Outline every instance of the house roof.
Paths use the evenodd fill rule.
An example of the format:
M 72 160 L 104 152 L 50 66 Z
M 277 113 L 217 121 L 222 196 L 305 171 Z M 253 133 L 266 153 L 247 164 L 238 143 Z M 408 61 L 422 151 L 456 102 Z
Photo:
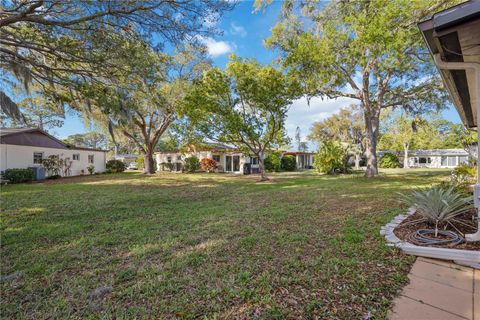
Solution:
M 306 152 L 300 151 L 284 151 L 283 154 L 286 155 L 303 155 L 301 154 L 308 155 L 313 155 L 317 153 L 313 152 L 308 152 L 304 151 Z
M 454 105 L 458 112 L 463 122 L 466 126 L 471 128 L 477 126 L 477 113 L 476 108 L 479 98 L 480 92 L 475 86 L 476 82 L 474 69 L 461 67 L 457 64 L 456 69 L 447 70 L 444 63 L 480 63 L 480 46 L 478 45 L 480 41 L 480 1 L 473 0 L 465 2 L 437 13 L 430 18 L 419 23 L 418 26 L 422 34 L 430 52 L 446 86 Z
M 107 152 L 107 150 L 74 146 L 67 144 L 53 136 L 42 130 L 38 128 L 0 128 L 0 134 L 1 142 L 7 144 L 16 144 L 14 140 L 16 136 L 20 136 L 29 133 L 39 133 L 43 135 L 52 140 L 57 145 L 47 146 L 43 147 L 63 148 L 73 150 L 96 151 L 103 152 Z M 35 139 L 28 139 L 29 144 L 21 143 L 18 144 L 25 145 L 34 145 L 39 141 Z M 19 139 L 19 141 L 24 140 L 26 139 Z
M 408 152 L 409 156 L 445 156 L 450 155 L 455 156 L 453 155 L 466 156 L 470 154 L 465 150 L 463 149 L 431 149 L 429 150 L 411 150 Z M 395 151 L 387 150 L 381 150 L 376 153 L 380 156 L 386 153 L 391 153 L 396 154 L 396 152 Z M 403 156 L 403 152 L 399 155 Z
M 434 156 L 457 155 L 468 155 L 469 153 L 463 149 L 433 149 L 431 150 L 415 150 L 409 151 L 409 156 L 421 156 L 425 155 L 425 156 L 429 155 Z

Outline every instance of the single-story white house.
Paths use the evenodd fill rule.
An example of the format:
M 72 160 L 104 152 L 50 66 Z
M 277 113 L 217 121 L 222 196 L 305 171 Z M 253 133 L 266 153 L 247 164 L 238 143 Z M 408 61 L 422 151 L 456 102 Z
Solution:
M 218 163 L 217 172 L 235 173 L 238 174 L 243 173 L 245 164 L 249 164 L 252 173 L 258 173 L 259 171 L 258 157 L 250 156 L 245 154 L 237 148 L 226 145 L 209 143 L 202 147 L 197 147 L 191 146 L 184 152 L 179 151 L 171 152 L 156 152 L 155 157 L 157 164 L 157 168 L 159 171 L 170 170 L 170 166 L 172 171 L 182 171 L 184 163 L 184 159 L 192 156 L 196 156 L 200 160 L 204 158 L 212 159 Z
M 104 172 L 106 169 L 106 151 L 104 150 L 70 146 L 42 130 L 35 128 L 0 128 L 0 172 L 7 169 L 37 167 L 42 166 L 42 161 L 52 155 L 58 155 L 61 159 L 65 160 L 65 165 L 61 173 L 62 176 L 73 176 L 77 175 L 88 174 L 87 166 L 93 165 L 95 172 Z
M 410 168 L 453 168 L 461 164 L 469 163 L 469 153 L 463 149 L 433 149 L 431 150 L 412 150 L 408 152 L 408 163 Z M 378 151 L 378 158 L 380 158 L 386 153 L 390 153 L 397 154 L 401 165 L 404 163 L 403 154 L 399 154 L 394 151 Z
M 246 154 L 236 147 L 222 144 L 210 143 L 204 143 L 201 147 L 188 146 L 184 152 L 180 151 L 170 152 L 159 152 L 155 153 L 158 171 L 170 170 L 175 171 L 182 171 L 185 158 L 195 156 L 200 160 L 204 158 L 212 159 L 218 163 L 217 172 L 235 173 L 237 174 L 244 173 L 244 168 L 249 166 L 251 174 L 259 173 L 259 166 L 258 157 Z M 292 151 L 277 151 L 281 157 L 288 155 L 294 155 L 296 160 L 297 170 L 307 169 L 311 169 L 313 165 L 313 158 L 316 153 Z
M 310 152 L 296 151 L 287 151 L 283 153 L 282 152 L 282 156 L 288 155 L 292 155 L 295 156 L 296 162 L 297 170 L 310 169 L 314 168 L 313 167 L 315 153 Z

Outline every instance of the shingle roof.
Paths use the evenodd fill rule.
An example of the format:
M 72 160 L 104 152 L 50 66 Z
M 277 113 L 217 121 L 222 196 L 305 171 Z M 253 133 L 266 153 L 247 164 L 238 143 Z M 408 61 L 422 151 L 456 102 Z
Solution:
M 40 129 L 32 128 L 0 128 L 0 136 L 5 136 L 13 134 L 21 133 L 25 132 L 29 132 L 38 130 Z
M 83 147 L 79 147 L 67 144 L 59 139 L 38 128 L 0 128 L 0 137 L 4 137 L 8 136 L 22 133 L 35 132 L 39 132 L 52 139 L 69 149 L 74 150 L 98 151 L 107 152 L 107 150 L 98 149 Z

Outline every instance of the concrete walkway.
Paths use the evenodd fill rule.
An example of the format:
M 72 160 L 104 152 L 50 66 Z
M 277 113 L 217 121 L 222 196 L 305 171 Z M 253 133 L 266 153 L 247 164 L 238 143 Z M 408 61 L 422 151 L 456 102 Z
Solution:
M 389 315 L 389 320 L 458 320 L 462 319 L 475 320 L 480 320 L 480 270 L 464 267 L 445 261 L 422 258 L 418 258 L 414 264 L 408 276 L 410 280 L 410 284 L 405 287 L 399 296 L 394 300 L 394 306 Z

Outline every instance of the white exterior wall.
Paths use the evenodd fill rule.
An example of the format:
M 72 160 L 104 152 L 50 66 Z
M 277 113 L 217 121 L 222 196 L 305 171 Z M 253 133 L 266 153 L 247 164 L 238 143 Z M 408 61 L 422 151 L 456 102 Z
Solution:
M 442 156 L 411 156 L 408 158 L 409 166 L 412 168 L 455 168 L 459 163 L 459 157 L 465 157 L 466 155 L 462 156 L 454 155 L 444 155 L 444 157 L 456 157 L 457 161 L 456 159 L 455 165 L 442 165 Z M 415 159 L 419 159 L 417 158 L 429 158 L 431 159 L 431 163 L 418 163 L 420 162 L 415 163 Z M 403 159 L 401 157 L 399 162 L 403 163 Z
M 218 162 L 218 166 L 221 167 L 222 171 L 230 172 L 232 171 L 226 171 L 226 156 L 239 156 L 240 158 L 239 170 L 232 173 L 243 173 L 243 167 L 245 163 L 250 163 L 250 157 L 245 155 L 240 152 L 226 152 L 199 151 L 197 152 L 175 153 L 156 153 L 157 168 L 160 168 L 160 163 L 168 163 L 168 157 L 171 157 L 171 163 L 182 162 L 182 164 L 184 159 L 194 155 L 201 161 L 204 157 L 205 158 L 213 159 L 213 156 L 216 155 L 220 156 L 220 162 Z M 259 167 L 257 163 L 257 165 L 252 165 L 253 170 L 254 169 Z M 180 155 L 182 159 L 181 161 L 177 160 Z
M 33 156 L 34 152 L 43 152 L 43 159 L 45 159 L 51 155 L 58 155 L 63 159 L 69 158 L 72 163 L 70 170 L 72 176 L 79 175 L 81 174 L 81 170 L 84 170 L 84 174 L 88 174 L 88 170 L 86 169 L 90 164 L 88 161 L 88 155 L 94 155 L 94 162 L 95 172 L 104 172 L 106 163 L 106 152 L 85 150 L 48 148 L 41 147 L 4 144 L 0 144 L 0 172 L 6 169 L 19 168 L 25 168 L 39 166 L 39 164 L 33 164 Z M 80 160 L 73 160 L 73 154 L 80 154 Z

